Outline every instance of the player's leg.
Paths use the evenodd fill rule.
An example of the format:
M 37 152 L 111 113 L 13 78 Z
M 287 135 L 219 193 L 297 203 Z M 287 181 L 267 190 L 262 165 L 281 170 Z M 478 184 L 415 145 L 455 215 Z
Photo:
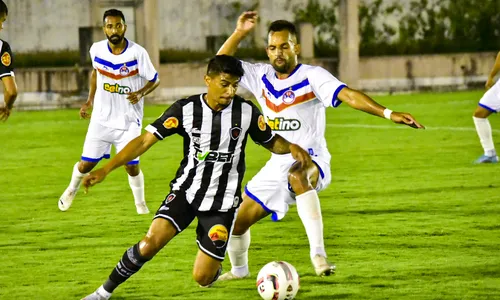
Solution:
M 108 133 L 105 127 L 101 126 L 98 124 L 90 123 L 83 148 L 83 152 L 81 158 L 81 160 L 74 165 L 71 178 L 70 183 L 59 199 L 58 206 L 61 211 L 65 211 L 69 209 L 80 187 L 81 182 L 84 176 L 94 168 L 102 158 L 110 158 L 110 150 L 111 144 L 105 140 L 105 135 Z
M 299 163 L 295 163 L 289 170 L 288 175 L 289 184 L 296 195 L 296 201 L 298 214 L 305 228 L 308 237 L 310 248 L 310 256 L 317 275 L 329 275 L 335 271 L 335 264 L 328 262 L 324 244 L 323 227 L 322 215 L 320 203 L 316 188 L 320 177 L 320 170 L 316 162 L 309 166 L 303 166 Z
M 477 133 L 479 137 L 481 145 L 485 153 L 474 162 L 477 163 L 494 163 L 498 162 L 498 157 L 494 146 L 492 133 L 492 129 L 488 118 L 495 110 L 487 105 L 480 103 L 483 102 L 490 102 L 487 98 L 493 96 L 486 94 L 481 100 L 473 115 L 473 119 Z
M 224 259 L 230 235 L 235 222 L 236 213 L 236 209 L 232 209 L 227 212 L 197 212 L 198 221 L 198 225 L 196 230 L 197 234 L 197 241 L 199 249 L 194 265 L 193 272 L 193 277 L 198 284 L 202 287 L 209 287 L 218 279 L 222 269 L 221 263 Z
M 243 201 L 238 210 L 238 211 L 235 223 L 228 246 L 228 255 L 232 266 L 231 271 L 224 274 L 220 277 L 220 280 L 229 280 L 249 277 L 248 254 L 251 240 L 250 227 L 257 222 L 271 213 L 270 211 L 266 211 L 261 204 L 252 199 L 245 193 L 243 195 Z
M 195 214 L 185 199 L 185 195 L 181 193 L 177 194 L 171 193 L 165 199 L 158 210 L 150 227 L 146 235 L 138 243 L 126 250 L 121 259 L 111 273 L 108 279 L 92 294 L 84 298 L 86 300 L 94 300 L 109 299 L 116 288 L 134 274 L 138 272 L 145 263 L 151 259 L 172 239 L 179 233 L 183 231 L 193 221 Z
M 140 168 L 139 163 L 139 156 L 125 165 L 125 169 L 128 174 L 128 181 L 133 195 L 137 213 L 140 214 L 148 214 L 149 210 L 146 204 L 145 197 L 145 192 L 144 175 Z M 141 128 L 135 123 L 133 123 L 128 130 L 122 132 L 117 138 L 115 144 L 118 153 L 132 140 L 141 134 Z
M 114 268 L 106 281 L 92 294 L 84 298 L 86 300 L 90 300 L 109 299 L 116 288 L 140 270 L 143 265 L 151 259 L 177 234 L 177 230 L 170 221 L 162 218 L 156 218 L 153 221 L 146 235 L 136 244 L 126 250 L 121 259 Z

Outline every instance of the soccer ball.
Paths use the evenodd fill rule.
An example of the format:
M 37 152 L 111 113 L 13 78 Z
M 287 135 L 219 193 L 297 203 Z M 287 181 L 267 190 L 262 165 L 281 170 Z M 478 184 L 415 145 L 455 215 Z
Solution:
M 289 263 L 282 261 L 274 261 L 267 264 L 259 271 L 256 284 L 259 295 L 265 300 L 293 300 L 299 289 L 299 276 L 295 268 Z

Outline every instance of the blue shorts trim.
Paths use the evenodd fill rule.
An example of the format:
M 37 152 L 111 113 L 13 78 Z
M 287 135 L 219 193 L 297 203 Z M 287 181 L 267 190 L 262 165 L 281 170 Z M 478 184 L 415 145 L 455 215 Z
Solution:
M 271 213 L 271 217 L 272 221 L 279 221 L 276 212 L 272 211 L 272 210 L 265 206 L 265 204 L 261 201 L 253 194 L 248 190 L 247 186 L 245 186 L 245 192 L 250 198 L 256 202 L 261 205 L 266 212 Z
M 480 103 L 478 104 L 481 108 L 482 107 L 492 112 L 496 113 L 498 112 L 494 109 L 490 107 Z
M 134 160 L 136 161 L 131 161 L 126 164 L 128 165 L 138 165 L 139 164 L 139 160 Z
M 323 180 L 325 177 L 325 175 L 323 171 L 319 165 L 316 161 L 312 160 L 312 162 L 316 165 L 319 170 L 320 175 Z
M 110 154 L 106 154 L 101 157 L 99 158 L 92 158 L 81 156 L 81 160 L 84 161 L 92 162 L 96 163 L 103 159 L 104 157 L 104 159 L 108 159 L 110 158 Z

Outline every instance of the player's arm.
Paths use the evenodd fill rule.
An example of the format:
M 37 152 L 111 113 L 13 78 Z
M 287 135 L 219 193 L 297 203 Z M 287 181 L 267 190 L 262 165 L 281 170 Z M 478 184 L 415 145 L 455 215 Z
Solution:
M 238 46 L 242 40 L 246 37 L 255 26 L 258 17 L 257 12 L 253 11 L 247 11 L 240 15 L 238 19 L 236 29 L 221 47 L 217 53 L 217 55 L 228 55 L 232 56 L 236 53 Z
M 12 55 L 10 47 L 6 41 L 2 45 L 1 54 L 0 75 L 4 89 L 4 105 L 0 109 L 0 120 L 6 121 L 10 115 L 12 109 L 18 93 L 17 89 L 17 85 L 15 79 L 13 71 L 13 62 Z
M 96 92 L 97 86 L 97 76 L 96 69 L 93 69 L 91 73 L 89 84 L 89 94 L 87 100 L 82 106 L 80 110 L 80 114 L 81 118 L 87 119 L 90 118 L 91 114 L 90 115 L 87 111 L 92 108 Z
M 291 143 L 276 133 L 269 142 L 261 145 L 270 151 L 276 154 L 286 154 L 291 153 L 295 160 L 305 166 L 309 165 L 312 161 L 309 153 L 299 146 L 299 145 Z
M 83 179 L 83 183 L 86 189 L 91 186 L 103 181 L 108 174 L 115 169 L 119 167 L 124 165 L 144 153 L 159 140 L 155 135 L 149 132 L 146 132 L 131 141 L 115 156 L 103 167 L 97 170 L 93 171 Z
M 493 86 L 494 82 L 494 78 L 496 75 L 500 70 L 500 51 L 497 55 L 494 66 L 493 67 L 490 73 L 486 83 L 485 85 L 486 89 L 492 88 L 490 87 Z
M 394 112 L 377 103 L 377 102 L 367 95 L 360 91 L 346 87 L 343 87 L 338 94 L 338 99 L 347 104 L 351 107 L 355 109 L 360 110 L 373 115 L 386 118 L 391 120 L 396 123 L 403 124 L 407 125 L 414 128 L 424 128 L 424 126 L 417 122 L 411 114 L 402 112 Z

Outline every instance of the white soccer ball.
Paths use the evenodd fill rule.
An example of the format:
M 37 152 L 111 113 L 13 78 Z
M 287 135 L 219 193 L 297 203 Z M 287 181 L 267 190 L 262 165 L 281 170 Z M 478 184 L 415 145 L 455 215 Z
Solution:
M 295 268 L 289 263 L 282 261 L 274 261 L 267 264 L 259 271 L 256 284 L 259 295 L 265 300 L 289 300 L 294 299 L 300 287 L 299 276 Z

